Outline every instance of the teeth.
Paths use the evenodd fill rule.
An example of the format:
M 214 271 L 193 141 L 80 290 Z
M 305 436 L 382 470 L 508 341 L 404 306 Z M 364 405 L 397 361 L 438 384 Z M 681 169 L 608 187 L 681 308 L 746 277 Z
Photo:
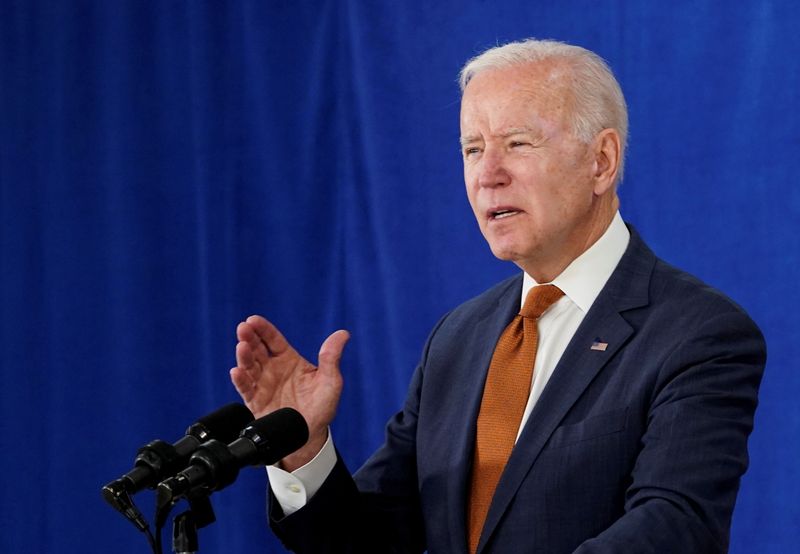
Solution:
M 515 211 L 512 211 L 504 210 L 503 211 L 495 212 L 494 215 L 494 219 L 500 219 L 514 215 L 519 212 Z

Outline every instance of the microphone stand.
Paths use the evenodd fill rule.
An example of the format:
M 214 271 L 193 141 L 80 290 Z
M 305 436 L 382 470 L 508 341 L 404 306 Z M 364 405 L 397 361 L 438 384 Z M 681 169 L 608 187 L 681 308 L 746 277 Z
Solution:
M 173 532 L 172 549 L 175 554 L 195 554 L 199 549 L 197 529 L 204 527 L 216 521 L 215 515 L 208 495 L 202 493 L 195 497 L 188 499 L 190 507 L 187 511 L 178 514 L 173 520 Z
M 176 516 L 173 520 L 173 539 L 172 543 L 173 551 L 177 554 L 193 554 L 199 550 L 197 535 L 197 530 L 207 526 L 216 521 L 215 515 L 209 497 L 212 491 L 204 487 L 188 492 L 185 496 L 190 509 Z M 173 498 L 168 490 L 159 487 L 157 496 L 156 511 L 156 554 L 161 554 L 161 530 L 177 500 Z

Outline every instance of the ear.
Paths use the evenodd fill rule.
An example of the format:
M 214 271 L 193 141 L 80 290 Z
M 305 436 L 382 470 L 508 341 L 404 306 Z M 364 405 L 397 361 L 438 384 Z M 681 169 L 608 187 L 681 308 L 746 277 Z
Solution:
M 612 128 L 603 129 L 595 138 L 594 145 L 594 195 L 601 196 L 610 189 L 614 187 L 619 169 L 621 150 L 621 142 L 619 134 L 617 130 Z

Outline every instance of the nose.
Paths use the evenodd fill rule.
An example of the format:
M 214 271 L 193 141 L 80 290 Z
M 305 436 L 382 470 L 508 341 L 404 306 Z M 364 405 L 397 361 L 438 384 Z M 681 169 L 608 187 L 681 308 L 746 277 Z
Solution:
M 504 155 L 498 148 L 486 148 L 483 153 L 480 160 L 477 177 L 477 184 L 483 188 L 493 188 L 507 185 L 510 181 L 510 176 L 506 168 Z

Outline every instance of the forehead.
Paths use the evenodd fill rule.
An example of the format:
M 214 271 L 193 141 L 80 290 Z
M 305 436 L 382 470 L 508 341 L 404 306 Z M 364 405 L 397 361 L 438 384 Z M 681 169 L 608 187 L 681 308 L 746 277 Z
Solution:
M 552 124 L 564 124 L 571 107 L 571 94 L 569 84 L 570 72 L 563 62 L 552 60 L 538 62 L 497 69 L 488 69 L 478 73 L 468 83 L 464 91 L 461 106 L 461 120 L 462 134 L 466 129 L 485 128 L 491 132 L 500 131 L 507 126 L 534 125 L 546 121 Z

